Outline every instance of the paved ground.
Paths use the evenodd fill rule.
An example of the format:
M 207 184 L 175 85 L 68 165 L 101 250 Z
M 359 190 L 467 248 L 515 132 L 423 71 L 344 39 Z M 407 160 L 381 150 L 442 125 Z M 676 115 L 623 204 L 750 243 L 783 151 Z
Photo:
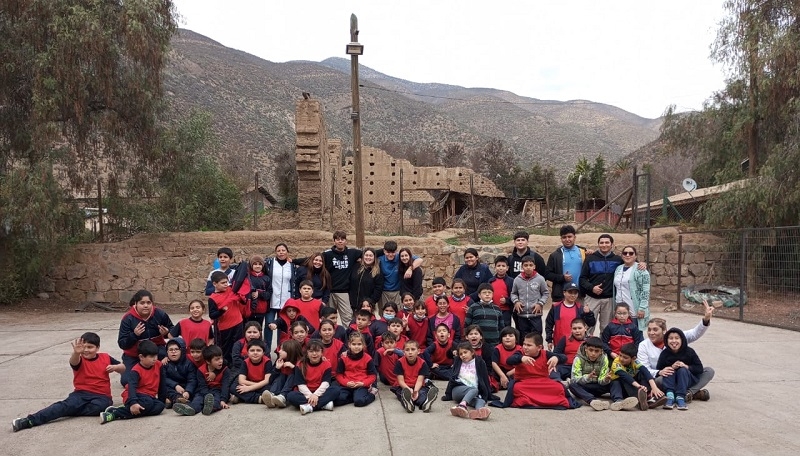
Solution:
M 388 390 L 381 391 L 379 400 L 366 408 L 342 407 L 332 412 L 317 412 L 303 417 L 295 410 L 270 410 L 258 405 L 239 405 L 211 416 L 181 417 L 167 409 L 161 416 L 99 425 L 99 418 L 72 418 L 12 434 L 10 421 L 65 397 L 71 390 L 71 374 L 67 363 L 72 339 L 89 330 L 100 333 L 102 349 L 119 358 L 120 351 L 116 346 L 117 325 L 121 315 L 101 313 L 75 314 L 53 314 L 36 321 L 21 313 L 0 313 L 0 421 L 0 454 L 26 455 L 41 454 L 109 454 L 121 451 L 125 454 L 271 454 L 284 455 L 323 451 L 329 454 L 413 455 L 434 452 L 437 456 L 491 453 L 531 454 L 641 454 L 795 454 L 800 442 L 797 431 L 798 407 L 793 401 L 800 386 L 800 363 L 795 362 L 800 333 L 715 319 L 705 337 L 693 344 L 704 363 L 716 369 L 716 377 L 709 386 L 712 401 L 691 403 L 689 411 L 596 412 L 587 407 L 569 411 L 494 409 L 489 422 L 476 422 L 450 417 L 447 408 L 452 404 L 435 403 L 430 414 L 404 412 Z M 663 315 L 671 324 L 687 329 L 700 320 L 694 315 L 669 313 Z M 113 395 L 120 402 L 121 387 L 115 377 Z

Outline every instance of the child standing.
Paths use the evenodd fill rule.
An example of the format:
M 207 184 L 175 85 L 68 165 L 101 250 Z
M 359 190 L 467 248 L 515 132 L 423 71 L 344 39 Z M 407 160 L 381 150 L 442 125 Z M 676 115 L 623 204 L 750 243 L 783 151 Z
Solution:
M 270 380 L 273 367 L 269 358 L 265 356 L 266 346 L 265 342 L 259 338 L 248 341 L 247 346 L 247 357 L 239 368 L 233 390 L 234 403 L 240 402 L 253 404 L 258 403 L 262 403 L 262 393 L 265 391 Z
M 513 286 L 514 279 L 507 274 L 509 269 L 509 261 L 507 257 L 503 255 L 498 255 L 495 259 L 495 275 L 487 282 L 492 285 L 493 291 L 493 302 L 501 310 L 503 317 L 503 326 L 507 327 L 511 326 L 513 304 L 510 296 Z
M 303 359 L 295 369 L 295 390 L 286 394 L 286 400 L 288 404 L 299 407 L 301 415 L 321 410 L 333 411 L 334 401 L 339 395 L 339 386 L 332 385 L 331 364 L 323 358 L 323 346 L 321 341 L 315 340 L 310 342 Z
M 167 357 L 162 369 L 162 375 L 166 390 L 165 402 L 167 408 L 171 408 L 173 404 L 177 402 L 188 403 L 194 393 L 196 386 L 196 367 L 188 358 L 185 354 L 183 343 L 183 339 L 173 339 L 167 342 Z
M 192 401 L 188 404 L 175 403 L 172 408 L 176 413 L 186 416 L 192 416 L 199 412 L 206 416 L 219 410 L 229 408 L 228 401 L 232 375 L 231 370 L 225 365 L 222 349 L 218 346 L 212 345 L 206 347 L 203 351 L 203 357 L 206 363 L 197 370 L 197 391 Z
M 420 347 L 426 347 L 429 325 L 427 315 L 427 310 L 425 304 L 421 302 L 417 302 L 413 307 L 413 312 L 410 316 L 406 316 L 403 321 L 407 329 L 409 340 L 415 340 Z M 406 297 L 411 295 L 403 295 L 404 301 Z
M 171 319 L 163 310 L 155 307 L 153 296 L 148 290 L 139 290 L 130 299 L 128 312 L 123 316 L 119 326 L 118 341 L 119 348 L 123 350 L 122 362 L 126 366 L 126 371 L 122 378 L 123 385 L 126 381 L 127 374 L 138 361 L 138 343 L 143 340 L 151 340 L 159 347 L 159 360 L 166 357 L 166 337 L 173 326 Z
M 253 255 L 248 264 L 248 277 L 243 281 L 238 289 L 238 293 L 245 305 L 249 310 L 249 314 L 248 321 L 256 321 L 263 328 L 268 310 L 272 292 L 271 283 L 271 278 L 264 273 L 264 268 L 265 262 L 262 256 L 258 255 Z
M 337 406 L 353 403 L 357 408 L 367 406 L 375 400 L 375 394 L 370 391 L 377 378 L 377 373 L 371 356 L 365 352 L 365 335 L 361 332 L 352 332 L 349 337 L 348 348 L 347 352 L 342 356 L 337 369 L 337 381 L 341 387 L 338 398 L 333 402 Z
M 312 332 L 318 330 L 321 317 L 321 311 L 324 306 L 323 301 L 313 296 L 314 290 L 311 280 L 302 280 L 299 285 L 299 298 L 292 298 L 287 301 L 283 309 L 290 305 L 296 308 L 300 316 L 313 328 Z
M 17 418 L 12 421 L 12 428 L 13 432 L 45 424 L 49 422 L 63 417 L 82 416 L 96 416 L 113 404 L 109 373 L 114 372 L 122 374 L 125 370 L 124 365 L 106 353 L 99 353 L 100 339 L 96 333 L 87 332 L 72 342 L 72 352 L 69 359 L 69 364 L 73 373 L 73 390 L 68 397 L 26 417 Z
M 229 286 L 228 276 L 220 271 L 216 271 L 211 274 L 211 280 L 214 286 L 214 291 L 209 297 L 209 315 L 214 321 L 218 333 L 217 344 L 222 351 L 224 359 L 228 366 L 232 364 L 231 354 L 234 343 L 243 337 L 242 324 L 243 320 L 242 313 L 243 302 L 240 296 L 234 293 Z
M 110 406 L 100 413 L 101 425 L 117 419 L 130 419 L 139 417 L 159 415 L 164 409 L 166 404 L 158 397 L 166 397 L 166 387 L 161 375 L 161 365 L 158 361 L 158 348 L 154 342 L 148 340 L 144 340 L 139 343 L 138 350 L 139 361 L 127 375 L 127 383 L 122 395 L 124 405 L 117 407 Z
M 575 319 L 580 318 L 590 327 L 594 326 L 596 322 L 596 318 L 590 308 L 586 305 L 581 306 L 577 301 L 579 294 L 579 288 L 576 283 L 566 283 L 563 288 L 564 300 L 554 303 L 546 319 L 545 329 L 547 345 L 551 349 L 564 337 L 569 337 L 572 323 Z
M 446 293 L 447 286 L 444 278 L 440 277 L 435 277 L 431 282 L 432 295 L 425 299 L 425 303 L 428 317 L 434 316 L 438 310 L 437 305 L 439 298 L 443 297 L 447 298 Z
M 393 387 L 392 390 L 408 413 L 413 413 L 416 406 L 425 413 L 429 413 L 432 404 L 438 396 L 438 389 L 432 382 L 428 383 L 427 378 L 430 373 L 427 363 L 419 357 L 419 347 L 417 341 L 409 340 L 404 345 L 404 356 L 395 363 L 394 373 L 397 377 L 397 387 Z
M 487 283 L 481 283 L 478 287 L 477 292 L 480 300 L 469 307 L 465 320 L 465 324 L 469 326 L 474 324 L 480 326 L 482 330 L 484 339 L 487 344 L 492 347 L 500 342 L 500 333 L 502 330 L 502 313 L 498 307 L 492 302 L 493 294 L 493 289 L 491 285 Z
M 463 342 L 458 345 L 458 356 L 453 366 L 453 372 L 447 386 L 443 400 L 452 400 L 458 404 L 450 408 L 450 413 L 454 416 L 473 419 L 484 420 L 490 416 L 491 411 L 486 405 L 486 401 L 490 398 L 489 375 L 486 365 L 481 358 L 476 356 L 474 349 L 469 342 Z M 468 406 L 473 406 L 474 410 L 468 410 Z
M 206 296 L 210 296 L 215 290 L 211 276 L 215 272 L 223 272 L 228 277 L 229 281 L 232 281 L 236 270 L 236 264 L 232 264 L 233 256 L 233 250 L 227 247 L 220 247 L 217 252 L 217 260 L 219 263 L 219 267 L 214 269 L 210 272 L 206 282 L 205 293 Z
M 542 309 L 549 296 L 549 290 L 543 276 L 536 271 L 535 261 L 532 256 L 524 256 L 522 260 L 522 272 L 514 279 L 511 294 L 511 299 L 514 303 L 514 314 L 516 318 L 515 323 L 523 339 L 529 333 L 542 334 Z
M 685 400 L 688 387 L 697 381 L 697 376 L 703 373 L 703 365 L 696 353 L 688 344 L 687 339 L 683 332 L 677 328 L 671 328 L 665 333 L 664 338 L 667 348 L 663 350 L 659 358 L 657 367 L 659 371 L 667 367 L 672 367 L 673 374 L 663 377 L 662 385 L 666 391 L 667 401 L 662 408 L 671 409 L 676 406 L 678 410 L 689 410 Z
M 451 287 L 452 293 L 449 298 L 450 302 L 449 310 L 456 316 L 457 316 L 464 326 L 467 326 L 465 322 L 466 320 L 466 315 L 469 308 L 474 302 L 466 293 L 466 286 L 464 280 L 456 278 L 457 279 L 453 279 Z
M 181 320 L 170 329 L 169 334 L 170 338 L 174 338 L 181 337 L 186 345 L 197 337 L 201 339 L 207 344 L 214 344 L 212 325 L 210 321 L 203 318 L 206 308 L 205 304 L 202 300 L 196 299 L 189 303 L 189 317 Z

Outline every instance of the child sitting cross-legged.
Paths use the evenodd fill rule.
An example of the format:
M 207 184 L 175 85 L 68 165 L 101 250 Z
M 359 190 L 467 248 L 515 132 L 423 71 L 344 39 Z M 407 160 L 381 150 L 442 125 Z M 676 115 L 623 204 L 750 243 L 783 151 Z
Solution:
M 438 396 L 438 388 L 431 382 L 427 380 L 430 371 L 426 361 L 419 356 L 419 344 L 413 340 L 405 341 L 403 351 L 405 355 L 396 362 L 394 370 L 397 380 L 397 386 L 392 389 L 407 412 L 412 413 L 417 406 L 425 413 L 429 412 L 432 404 Z
M 262 394 L 267 389 L 271 376 L 273 366 L 269 357 L 265 356 L 266 346 L 265 342 L 260 339 L 254 339 L 247 342 L 247 358 L 243 361 L 233 386 L 233 391 L 234 403 L 240 402 L 253 404 L 258 403 L 263 403 Z
M 697 382 L 697 377 L 702 374 L 704 369 L 702 363 L 694 350 L 688 346 L 687 339 L 683 332 L 677 328 L 671 328 L 665 334 L 666 347 L 659 357 L 657 368 L 660 371 L 667 367 L 672 367 L 673 371 L 671 375 L 663 377 L 662 385 L 666 391 L 667 400 L 663 407 L 665 409 L 672 409 L 675 405 L 678 410 L 689 410 L 685 399 L 688 386 Z
M 625 410 L 635 410 L 638 406 L 642 411 L 649 409 L 648 394 L 656 398 L 663 396 L 663 392 L 658 387 L 646 367 L 636 360 L 637 346 L 633 343 L 629 343 L 622 346 L 618 356 L 613 361 L 610 368 L 611 372 L 610 376 L 611 380 L 610 390 L 612 402 L 609 408 L 614 411 Z
M 286 394 L 286 402 L 291 405 L 299 407 L 301 415 L 305 415 L 314 411 L 324 410 L 333 411 L 334 401 L 339 395 L 339 386 L 332 384 L 331 365 L 323 356 L 323 343 L 319 340 L 311 340 L 308 345 L 303 359 L 295 368 L 294 379 L 295 389 Z
M 442 400 L 447 401 L 452 400 L 458 404 L 450 408 L 451 415 L 457 417 L 484 420 L 490 416 L 491 411 L 486 405 L 491 395 L 488 368 L 482 358 L 476 356 L 475 350 L 470 342 L 460 342 L 457 347 L 457 356 L 453 364 L 452 373 Z M 473 410 L 468 410 L 469 406 L 473 406 Z
M 165 409 L 165 403 L 160 398 L 166 397 L 166 387 L 161 375 L 162 365 L 158 362 L 159 348 L 152 340 L 141 340 L 138 345 L 138 351 L 139 361 L 127 375 L 127 382 L 122 395 L 123 405 L 117 407 L 111 406 L 104 411 L 100 413 L 101 425 L 119 419 L 129 419 L 147 416 L 154 416 L 160 414 Z

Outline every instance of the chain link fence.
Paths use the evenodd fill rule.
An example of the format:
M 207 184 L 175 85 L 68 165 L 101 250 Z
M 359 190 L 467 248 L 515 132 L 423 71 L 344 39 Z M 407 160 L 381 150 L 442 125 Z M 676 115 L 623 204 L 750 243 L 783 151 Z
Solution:
M 679 237 L 678 271 L 679 275 L 677 295 L 680 309 L 702 314 L 704 299 L 716 308 L 715 316 L 800 331 L 800 226 L 714 231 L 698 231 L 682 233 Z

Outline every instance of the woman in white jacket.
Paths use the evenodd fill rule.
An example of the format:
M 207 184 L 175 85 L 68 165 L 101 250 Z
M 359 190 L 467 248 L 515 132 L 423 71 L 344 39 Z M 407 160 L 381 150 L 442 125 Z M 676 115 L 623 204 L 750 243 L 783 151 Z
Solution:
M 624 263 L 616 268 L 613 282 L 614 286 L 613 293 L 614 304 L 625 303 L 629 306 L 631 318 L 636 320 L 640 330 L 644 333 L 650 316 L 649 304 L 650 290 L 650 274 L 648 270 L 638 268 L 637 259 L 637 252 L 634 246 L 626 245 L 620 253 Z
M 659 357 L 665 346 L 664 341 L 664 334 L 667 328 L 665 319 L 660 318 L 653 318 L 647 324 L 647 338 L 642 341 L 638 347 L 637 360 L 644 365 L 655 379 L 660 388 L 663 378 L 673 374 L 672 368 L 668 367 L 658 371 L 657 366 Z M 711 367 L 705 366 L 703 372 L 698 378 L 697 382 L 689 386 L 686 398 L 689 403 L 693 399 L 707 401 L 710 397 L 708 390 L 703 388 L 714 378 L 714 371 Z M 705 313 L 700 323 L 690 330 L 684 332 L 688 344 L 703 336 L 709 327 L 714 308 L 704 301 Z M 651 402 L 651 407 L 659 405 Z

